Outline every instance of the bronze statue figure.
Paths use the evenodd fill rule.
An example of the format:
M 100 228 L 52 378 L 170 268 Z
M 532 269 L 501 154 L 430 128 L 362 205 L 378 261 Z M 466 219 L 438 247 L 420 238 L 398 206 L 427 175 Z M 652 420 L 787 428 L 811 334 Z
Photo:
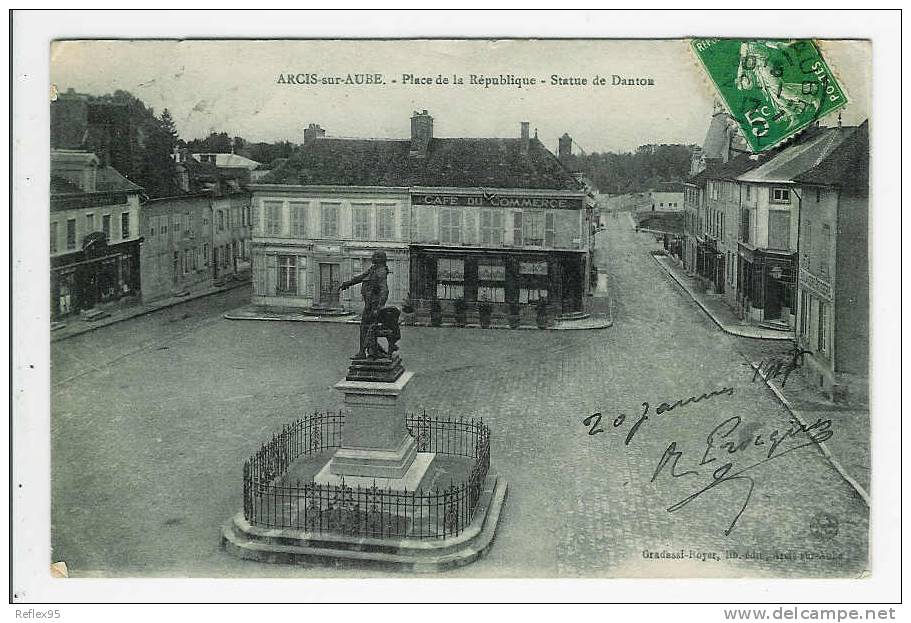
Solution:
M 340 291 L 357 284 L 362 284 L 361 291 L 364 302 L 364 307 L 361 318 L 359 351 L 351 358 L 359 359 L 368 358 L 375 359 L 390 355 L 399 348 L 396 343 L 400 338 L 398 319 L 400 311 L 393 307 L 385 307 L 388 296 L 387 276 L 390 272 L 386 265 L 386 254 L 382 251 L 375 251 L 372 256 L 372 265 L 368 270 L 339 285 Z M 386 337 L 388 345 L 388 350 L 382 348 L 376 340 L 380 337 Z

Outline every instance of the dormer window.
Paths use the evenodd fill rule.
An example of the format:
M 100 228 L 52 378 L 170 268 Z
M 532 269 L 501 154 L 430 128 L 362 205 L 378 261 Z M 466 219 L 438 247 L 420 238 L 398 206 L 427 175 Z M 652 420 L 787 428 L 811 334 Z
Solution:
M 773 188 L 769 191 L 771 192 L 770 200 L 772 203 L 785 204 L 791 204 L 790 189 L 786 188 Z

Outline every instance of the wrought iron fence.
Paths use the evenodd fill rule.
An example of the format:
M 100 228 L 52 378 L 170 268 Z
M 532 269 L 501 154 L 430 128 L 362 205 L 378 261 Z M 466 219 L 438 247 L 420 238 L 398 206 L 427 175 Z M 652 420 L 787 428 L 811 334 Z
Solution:
M 401 491 L 372 486 L 325 485 L 309 481 L 287 482 L 287 472 L 292 462 L 302 456 L 341 446 L 344 412 L 316 412 L 287 425 L 244 464 L 243 475 L 244 516 L 252 525 L 371 537 L 443 538 L 457 535 L 469 525 L 474 515 L 489 468 L 489 428 L 478 420 L 432 418 L 425 413 L 406 415 L 406 427 L 415 440 L 418 451 L 471 458 L 470 470 L 467 479 L 433 491 Z

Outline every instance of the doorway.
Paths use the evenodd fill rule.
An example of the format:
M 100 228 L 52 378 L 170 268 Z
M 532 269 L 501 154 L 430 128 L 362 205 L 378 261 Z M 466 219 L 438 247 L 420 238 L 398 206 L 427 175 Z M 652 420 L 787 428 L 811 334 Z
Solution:
M 341 283 L 340 279 L 341 271 L 341 265 L 337 263 L 319 263 L 319 303 L 325 305 L 338 306 L 339 302 L 339 293 L 338 288 Z

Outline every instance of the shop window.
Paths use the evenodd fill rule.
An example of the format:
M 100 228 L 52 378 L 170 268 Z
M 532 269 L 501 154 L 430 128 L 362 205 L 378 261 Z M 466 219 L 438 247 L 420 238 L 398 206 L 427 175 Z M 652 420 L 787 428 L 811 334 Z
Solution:
M 278 257 L 278 270 L 276 291 L 282 293 L 291 293 L 296 294 L 297 288 L 297 270 L 296 256 L 289 256 L 283 255 Z
M 50 253 L 56 253 L 58 249 L 58 222 L 50 222 Z
M 790 189 L 786 188 L 770 188 L 770 202 L 774 203 L 783 204 L 791 204 Z
M 339 204 L 320 204 L 321 236 L 324 238 L 338 238 L 338 216 Z
M 381 204 L 376 206 L 376 240 L 387 241 L 395 239 L 394 227 L 395 215 L 395 205 L 385 205 Z
M 542 299 L 548 299 L 548 293 L 546 288 L 519 288 L 519 303 L 534 303 Z
M 441 243 L 457 244 L 461 244 L 461 219 L 462 213 L 460 208 L 441 207 L 439 211 L 439 216 L 440 238 Z
M 478 263 L 478 293 L 477 297 L 479 301 L 500 302 L 505 302 L 505 285 L 506 275 L 505 266 L 502 260 L 494 258 L 485 258 Z
M 492 245 L 497 246 L 503 244 L 503 211 L 499 209 L 482 209 L 480 217 L 480 225 L 481 243 L 485 245 Z
M 437 298 L 441 299 L 450 300 L 460 298 L 464 296 L 464 260 L 460 259 L 441 258 L 437 260 L 437 285 L 436 290 Z
M 67 226 L 66 233 L 66 246 L 68 250 L 72 250 L 76 248 L 76 219 L 68 219 L 66 225 Z
M 548 275 L 547 261 L 534 261 L 532 262 L 520 262 L 520 274 L 525 275 Z
M 372 206 L 368 204 L 352 204 L 352 235 L 354 239 L 365 240 L 370 239 L 370 211 Z
M 544 212 L 534 211 L 525 213 L 524 222 L 524 246 L 540 247 L 544 245 Z

